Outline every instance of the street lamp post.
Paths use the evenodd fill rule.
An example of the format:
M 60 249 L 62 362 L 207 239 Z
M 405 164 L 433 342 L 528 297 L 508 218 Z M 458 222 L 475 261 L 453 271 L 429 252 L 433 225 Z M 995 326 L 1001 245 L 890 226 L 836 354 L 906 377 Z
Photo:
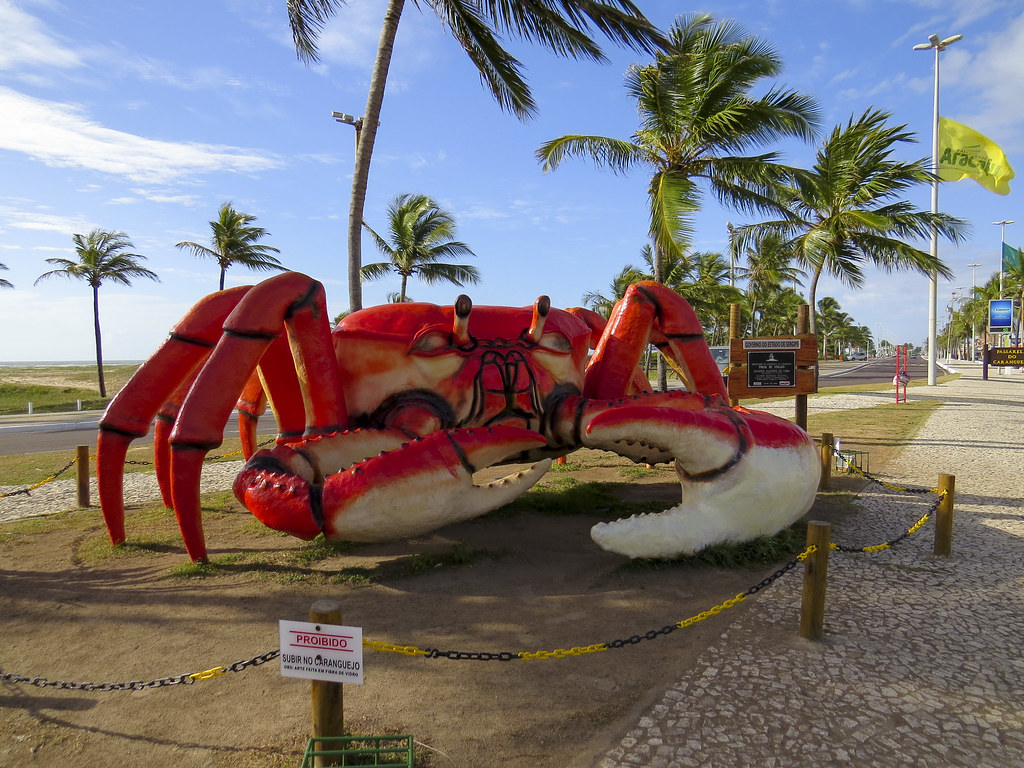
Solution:
M 971 359 L 973 363 L 978 358 L 976 354 L 977 350 L 976 313 L 972 307 L 972 328 L 971 351 Z M 971 298 L 973 301 L 976 297 L 976 268 L 982 264 L 977 263 L 966 265 L 972 268 L 972 291 Z
M 353 126 L 355 133 L 355 140 L 356 152 L 358 150 L 360 135 L 363 125 L 363 117 L 356 118 L 352 115 L 335 111 L 332 111 L 332 117 L 337 122 L 347 124 Z
M 993 225 L 997 225 L 1001 227 L 1000 248 L 998 256 L 1000 265 L 999 278 L 999 299 L 1003 298 L 1004 283 L 1003 262 L 1003 257 L 1002 253 L 1005 240 L 1005 226 L 1016 222 L 1013 220 L 1002 220 L 997 222 L 993 222 Z
M 998 225 L 1001 229 L 999 254 L 998 255 L 1000 267 L 999 272 L 999 298 L 1003 299 L 1004 287 L 1003 254 L 1003 249 L 1005 241 L 1005 225 L 1015 223 L 1014 220 L 1002 220 L 997 222 L 993 222 L 993 225 Z M 1012 330 L 1012 310 L 1011 312 L 1011 332 Z M 1006 340 L 1002 340 L 999 344 L 1005 344 Z
M 951 301 L 949 307 L 949 319 L 947 327 L 947 358 L 952 360 L 954 351 L 953 322 L 953 316 L 956 309 L 956 303 L 959 298 L 964 298 L 958 295 L 958 291 L 966 290 L 966 287 L 955 287 L 951 293 Z
M 933 214 L 938 214 L 938 190 L 939 140 L 938 136 L 939 120 L 939 54 L 950 45 L 962 39 L 963 35 L 956 35 L 940 40 L 937 34 L 929 35 L 929 42 L 913 46 L 913 50 L 934 50 L 934 90 L 933 105 L 932 184 L 931 205 Z M 936 270 L 932 270 L 930 277 L 928 347 L 928 385 L 935 385 L 937 380 L 936 369 L 937 284 L 938 275 Z M 931 254 L 934 260 L 938 258 L 938 228 L 933 225 L 931 231 Z

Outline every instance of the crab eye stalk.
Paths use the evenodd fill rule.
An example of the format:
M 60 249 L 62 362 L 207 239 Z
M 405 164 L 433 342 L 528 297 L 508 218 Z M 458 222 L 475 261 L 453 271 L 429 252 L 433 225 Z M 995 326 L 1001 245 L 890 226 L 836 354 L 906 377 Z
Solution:
M 535 344 L 540 342 L 542 336 L 545 323 L 550 310 L 550 300 L 548 296 L 542 295 L 536 300 L 533 310 L 532 322 L 527 334 L 530 340 Z
M 469 319 L 472 309 L 472 301 L 467 295 L 459 295 L 455 301 L 454 308 L 453 330 L 452 330 L 454 346 L 462 346 L 469 343 L 471 339 L 469 332 Z

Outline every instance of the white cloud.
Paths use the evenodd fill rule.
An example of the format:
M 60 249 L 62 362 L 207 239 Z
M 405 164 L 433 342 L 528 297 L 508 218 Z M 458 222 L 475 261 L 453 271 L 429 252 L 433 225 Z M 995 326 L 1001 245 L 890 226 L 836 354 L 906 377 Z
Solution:
M 107 128 L 88 119 L 79 107 L 31 98 L 10 89 L 0 87 L 0 148 L 23 153 L 52 167 L 71 167 L 99 171 L 146 183 L 163 183 L 197 174 L 221 171 L 252 173 L 283 166 L 281 159 L 254 150 L 196 143 L 177 143 L 154 140 Z
M 37 19 L 27 14 L 7 0 L 0 0 L 0 70 L 14 71 L 23 68 L 30 70 L 40 67 L 74 68 L 81 65 L 81 61 L 77 53 L 67 48 L 50 36 Z

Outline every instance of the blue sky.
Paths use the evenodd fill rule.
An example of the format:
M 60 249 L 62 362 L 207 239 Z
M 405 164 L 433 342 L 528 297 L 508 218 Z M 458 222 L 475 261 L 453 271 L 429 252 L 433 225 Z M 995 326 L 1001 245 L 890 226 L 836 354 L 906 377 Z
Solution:
M 144 359 L 193 302 L 217 288 L 217 266 L 173 247 L 180 240 L 208 241 L 210 221 L 225 200 L 258 218 L 285 265 L 325 282 L 332 315 L 347 309 L 345 240 L 354 143 L 353 128 L 331 120 L 332 110 L 362 115 L 384 0 L 354 0 L 322 34 L 322 64 L 309 68 L 296 60 L 282 0 L 179 0 L 173 4 L 134 0 L 0 0 L 0 260 L 16 289 L 0 291 L 0 360 L 89 360 L 93 354 L 90 291 L 84 283 L 51 279 L 33 287 L 49 256 L 73 257 L 71 236 L 98 227 L 125 231 L 162 281 L 100 288 L 106 359 Z M 608 65 L 565 61 L 532 47 L 510 46 L 524 64 L 539 107 L 539 117 L 525 124 L 498 109 L 463 53 L 433 16 L 409 4 L 402 19 L 371 172 L 365 219 L 375 228 L 384 227 L 387 202 L 401 192 L 427 193 L 453 213 L 484 280 L 464 290 L 479 304 L 526 305 L 545 292 L 556 306 L 579 306 L 586 291 L 605 291 L 622 266 L 637 262 L 647 234 L 645 174 L 621 177 L 574 160 L 545 175 L 533 156 L 540 143 L 568 132 L 629 137 L 638 125 L 622 84 L 624 72 L 642 56 L 607 45 Z M 889 111 L 920 138 L 901 151 L 908 159 L 930 156 L 933 54 L 911 50 L 931 34 L 965 36 L 942 55 L 942 114 L 982 132 L 1001 145 L 1020 173 L 1024 168 L 1024 3 L 993 0 L 764 0 L 696 5 L 639 0 L 649 19 L 666 29 L 678 13 L 701 10 L 733 19 L 773 42 L 786 63 L 780 82 L 818 97 L 827 130 L 872 106 Z M 957 286 L 971 287 L 974 262 L 979 284 L 999 268 L 999 219 L 1018 219 L 1007 228 L 1007 242 L 1024 244 L 1024 212 L 1017 208 L 1019 178 L 1003 198 L 968 180 L 941 186 L 940 208 L 972 222 L 973 235 L 959 248 L 943 243 L 939 252 L 957 276 L 938 285 L 940 314 Z M 913 273 L 873 273 L 858 292 L 824 280 L 818 296 L 833 295 L 854 319 L 890 341 L 922 343 L 927 334 L 928 279 Z M 726 251 L 726 223 L 750 221 L 708 199 L 698 221 L 695 248 Z M 409 293 L 417 300 L 450 303 L 461 289 L 410 283 Z M 380 303 L 399 286 L 396 280 L 364 284 L 364 306 Z M 808 165 L 814 148 L 788 145 L 786 161 Z M 265 274 L 229 270 L 228 285 L 252 283 Z M 371 241 L 364 239 L 364 262 L 379 260 Z M 931 204 L 925 187 L 913 199 L 923 209 Z

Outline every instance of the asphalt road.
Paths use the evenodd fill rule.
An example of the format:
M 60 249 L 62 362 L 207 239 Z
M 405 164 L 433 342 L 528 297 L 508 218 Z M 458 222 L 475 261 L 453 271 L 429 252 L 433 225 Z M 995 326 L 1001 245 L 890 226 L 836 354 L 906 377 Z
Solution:
M 858 362 L 832 362 L 826 361 L 820 366 L 819 387 L 848 386 L 866 384 L 880 384 L 891 385 L 896 372 L 896 357 Z M 924 358 L 907 360 L 906 372 L 910 379 L 928 379 L 928 363 Z
M 77 445 L 87 445 L 95 449 L 101 411 L 84 411 L 67 413 L 0 416 L 0 456 L 55 451 L 73 451 Z M 237 419 L 233 416 L 229 419 L 225 432 L 225 438 L 238 437 Z M 152 445 L 152 429 L 148 435 L 135 441 L 134 446 Z M 272 416 L 260 423 L 265 427 L 272 423 Z

